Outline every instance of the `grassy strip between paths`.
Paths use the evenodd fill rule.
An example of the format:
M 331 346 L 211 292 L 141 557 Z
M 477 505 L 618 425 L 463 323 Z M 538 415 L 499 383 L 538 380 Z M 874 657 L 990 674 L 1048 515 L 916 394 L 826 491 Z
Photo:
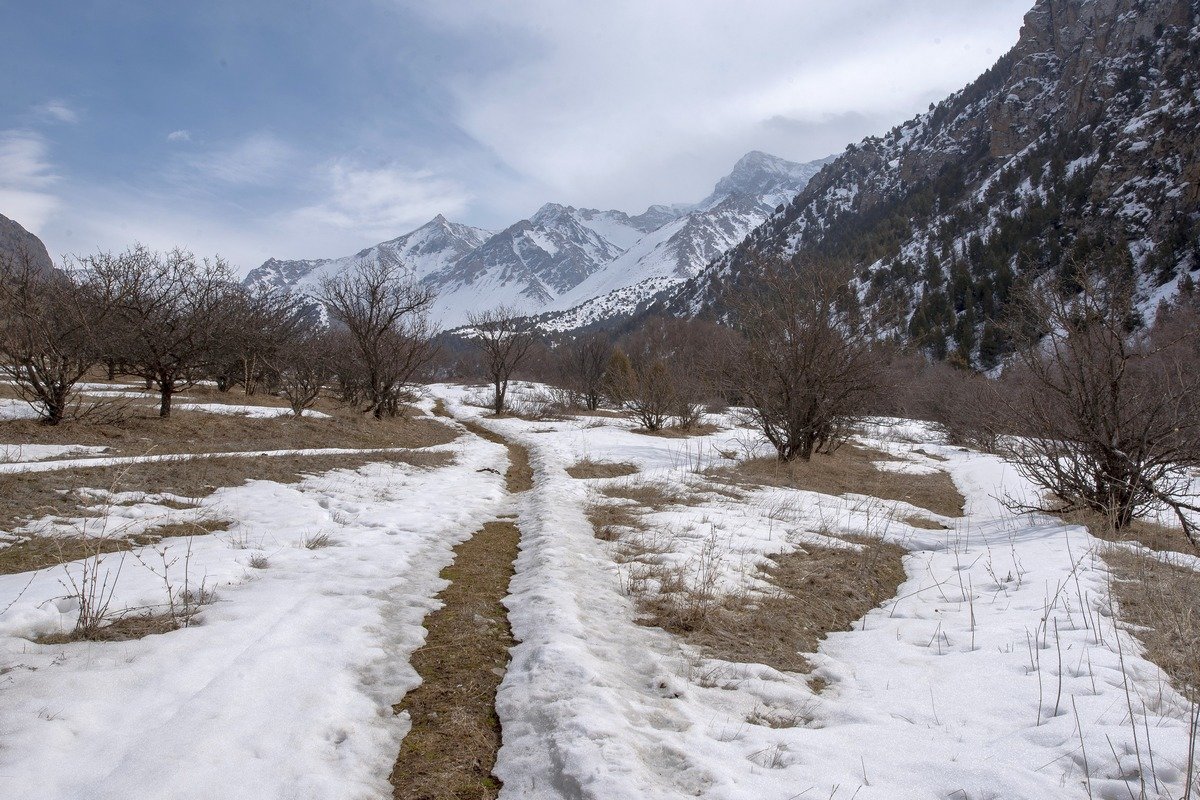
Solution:
M 425 644 L 413 654 L 411 665 L 423 677 L 423 683 L 394 708 L 409 713 L 413 727 L 404 739 L 391 778 L 396 800 L 490 800 L 498 795 L 500 783 L 491 773 L 501 741 L 500 724 L 495 712 L 495 696 L 514 642 L 502 602 L 507 593 L 519 547 L 520 532 L 512 517 L 486 523 L 473 537 L 455 548 L 454 563 L 441 574 L 450 583 L 438 596 L 444 605 L 423 621 L 428 633 Z M 527 451 L 474 422 L 463 422 L 464 427 L 486 440 L 507 445 L 510 458 L 505 480 L 510 493 L 524 491 L 532 487 L 532 474 Z

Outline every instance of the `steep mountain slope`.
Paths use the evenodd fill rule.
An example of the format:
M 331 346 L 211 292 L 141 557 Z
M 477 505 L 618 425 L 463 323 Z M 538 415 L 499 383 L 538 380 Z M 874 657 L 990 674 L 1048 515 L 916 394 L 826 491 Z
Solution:
M 740 242 L 781 204 L 795 196 L 832 157 L 799 165 L 755 150 L 740 159 L 730 174 L 719 180 L 710 196 L 637 242 L 624 253 L 556 300 L 539 322 L 547 329 L 567 330 L 632 313 L 641 302 L 698 274 L 709 263 Z
M 398 260 L 414 271 L 415 276 L 422 279 L 455 262 L 481 245 L 492 235 L 489 231 L 451 222 L 439 214 L 434 219 L 410 233 L 363 250 L 351 256 L 333 259 L 307 260 L 284 260 L 270 259 L 248 274 L 244 282 L 248 286 L 263 286 L 273 288 L 289 288 L 304 293 L 316 291 L 323 277 L 337 274 L 350 268 L 360 259 L 390 258 Z
M 416 231 L 343 259 L 281 261 L 272 259 L 250 273 L 245 283 L 313 293 L 323 277 L 351 268 L 358 258 L 394 258 L 413 268 L 415 276 L 437 293 L 432 317 L 445 328 L 464 324 L 469 311 L 507 305 L 527 314 L 581 308 L 547 319 L 547 328 L 565 329 L 595 322 L 599 318 L 629 313 L 643 300 L 696 274 L 702 267 L 740 241 L 780 203 L 796 194 L 825 161 L 797 164 L 755 151 L 743 157 L 705 200 L 695 205 L 653 205 L 640 215 L 547 203 L 532 216 L 494 234 L 447 221 L 440 216 Z
M 753 278 L 753 254 L 813 253 L 850 260 L 859 267 L 858 296 L 868 307 L 896 303 L 909 311 L 902 331 L 940 357 L 952 352 L 985 368 L 993 364 L 1007 346 L 993 320 L 1001 312 L 1018 274 L 1064 270 L 1101 252 L 1136 272 L 1144 314 L 1152 313 L 1159 300 L 1195 284 L 1190 274 L 1200 267 L 1200 100 L 1197 66 L 1200 62 L 1200 8 L 1186 0 L 1039 0 L 1026 16 L 1018 43 L 976 82 L 881 137 L 866 138 L 820 172 L 803 192 L 704 273 L 653 304 L 655 310 L 679 314 L 718 310 L 722 293 L 730 286 Z
M 15 221 L 0 214 L 0 259 L 29 259 L 32 267 L 36 270 L 50 272 L 53 268 L 53 263 L 43 242 L 35 235 Z
M 576 285 L 602 265 L 620 255 L 623 249 L 585 222 L 580 211 L 572 207 L 548 203 L 529 219 L 520 221 L 492 237 L 475 250 L 428 277 L 425 282 L 438 291 L 434 314 L 446 324 L 460 323 L 471 310 L 488 308 L 503 304 L 524 311 L 538 310 L 558 295 Z M 594 224 L 618 238 L 629 240 L 639 233 L 615 212 L 608 212 L 608 216 L 592 215 Z

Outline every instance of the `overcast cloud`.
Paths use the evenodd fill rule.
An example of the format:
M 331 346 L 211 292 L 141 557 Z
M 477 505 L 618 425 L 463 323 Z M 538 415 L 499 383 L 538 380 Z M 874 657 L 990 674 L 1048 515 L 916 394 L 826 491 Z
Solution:
M 650 203 L 697 201 L 744 152 L 755 148 L 800 161 L 822 157 L 911 117 L 980 74 L 1014 43 L 1029 0 L 962 3 L 949 0 L 730 3 L 716 0 L 621 0 L 606 2 L 460 0 L 444 3 L 351 0 L 337 5 L 217 0 L 187 8 L 174 3 L 53 1 L 4 5 L 0 26 L 26 34 L 0 55 L 0 69 L 20 79 L 0 100 L 0 211 L 40 234 L 55 255 L 122 247 L 136 240 L 163 248 L 179 243 L 200 253 L 225 255 L 244 271 L 270 256 L 297 258 L 341 255 L 405 232 L 438 214 L 495 229 L 529 215 L 546 200 L 640 212 Z

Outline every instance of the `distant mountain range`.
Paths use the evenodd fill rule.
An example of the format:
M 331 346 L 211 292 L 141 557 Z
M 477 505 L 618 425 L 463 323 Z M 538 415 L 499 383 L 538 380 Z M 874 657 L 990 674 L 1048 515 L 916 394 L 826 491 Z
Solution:
M 462 325 L 470 311 L 505 305 L 538 317 L 545 329 L 567 329 L 630 313 L 647 299 L 698 274 L 710 262 L 734 246 L 782 204 L 794 197 L 829 159 L 801 164 L 753 151 L 739 160 L 729 175 L 720 179 L 709 196 L 695 205 L 654 205 L 635 217 L 621 211 L 585 209 L 548 202 L 533 215 L 496 233 L 448 221 L 441 215 L 410 233 L 341 258 L 317 260 L 269 260 L 248 274 L 246 285 L 284 288 L 315 295 L 322 278 L 349 269 L 360 259 L 395 259 L 413 270 L 415 277 L 437 292 L 433 316 L 444 328 Z

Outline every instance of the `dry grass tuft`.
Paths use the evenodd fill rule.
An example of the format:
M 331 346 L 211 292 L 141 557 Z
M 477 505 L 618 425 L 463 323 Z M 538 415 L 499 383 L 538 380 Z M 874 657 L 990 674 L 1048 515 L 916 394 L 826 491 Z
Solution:
M 601 462 L 585 459 L 567 468 L 567 472 L 572 478 L 581 479 L 601 479 L 627 476 L 639 472 L 635 465 L 626 463 Z
M 678 439 L 711 435 L 724 429 L 716 425 L 698 423 L 687 427 L 668 426 L 655 431 L 651 431 L 644 428 L 636 428 L 631 432 L 649 436 L 672 439 Z
M 784 671 L 807 672 L 810 668 L 804 654 L 815 652 L 821 640 L 831 632 L 850 630 L 854 622 L 893 596 L 906 577 L 902 559 L 906 551 L 897 545 L 863 537 L 845 537 L 859 548 L 830 548 L 809 546 L 771 559 L 776 563 L 764 575 L 778 590 L 766 595 L 725 596 L 698 619 L 679 614 L 687 600 L 658 595 L 639 604 L 648 617 L 643 621 L 681 635 L 713 657 L 732 662 L 762 663 Z
M 40 644 L 59 644 L 82 641 L 112 642 L 133 640 L 177 630 L 184 626 L 178 616 L 167 613 L 137 613 L 123 616 L 93 631 L 85 633 L 77 630 L 38 637 L 35 641 Z
M 1103 555 L 1112 575 L 1111 589 L 1121 618 L 1140 627 L 1135 634 L 1145 647 L 1147 657 L 1167 673 L 1178 690 L 1193 702 L 1200 702 L 1200 573 L 1192 569 L 1165 563 L 1158 559 L 1113 546 Z
M 830 455 L 815 454 L 810 461 L 781 462 L 773 458 L 755 458 L 712 470 L 712 475 L 739 484 L 778 486 L 813 491 L 837 496 L 849 493 L 873 496 L 885 500 L 903 501 L 945 516 L 955 517 L 962 515 L 965 501 L 948 473 L 912 474 L 886 471 L 876 468 L 872 462 L 896 460 L 887 453 L 858 445 L 846 444 Z
M 304 536 L 301 541 L 301 546 L 307 549 L 312 550 L 320 549 L 332 546 L 334 543 L 329 533 L 325 532 L 322 532 Z

